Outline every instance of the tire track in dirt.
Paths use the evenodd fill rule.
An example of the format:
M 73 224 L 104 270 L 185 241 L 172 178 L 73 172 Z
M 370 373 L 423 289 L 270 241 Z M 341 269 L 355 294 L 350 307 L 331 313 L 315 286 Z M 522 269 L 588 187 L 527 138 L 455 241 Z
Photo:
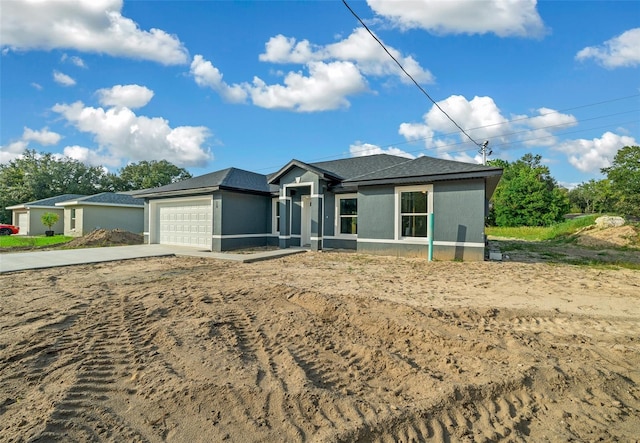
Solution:
M 245 364 L 254 366 L 256 385 L 261 392 L 260 405 L 252 404 L 246 404 L 243 399 L 237 398 L 245 409 L 247 415 L 261 427 L 271 428 L 270 420 L 276 420 L 288 423 L 285 429 L 286 434 L 280 436 L 286 441 L 297 441 L 306 439 L 302 424 L 296 422 L 286 410 L 292 406 L 286 394 L 289 391 L 285 376 L 278 371 L 278 367 L 273 356 L 280 353 L 278 345 L 270 341 L 262 326 L 264 319 L 257 318 L 255 311 L 246 305 L 251 303 L 251 293 L 247 290 L 239 290 L 232 293 L 215 293 L 218 305 L 227 306 L 222 315 L 225 319 L 224 325 L 230 328 L 232 333 L 237 337 L 237 347 L 240 351 Z
M 33 441 L 65 440 L 78 441 L 104 440 L 131 441 L 145 441 L 144 437 L 128 425 L 125 419 L 113 411 L 108 405 L 110 397 L 115 391 L 114 385 L 123 372 L 129 372 L 135 346 L 133 342 L 140 341 L 124 323 L 124 318 L 137 322 L 141 318 L 127 315 L 126 298 L 120 300 L 107 284 L 101 284 L 99 293 L 92 299 L 94 303 L 71 329 L 65 331 L 61 342 L 74 348 L 73 352 L 69 355 L 67 365 L 72 365 L 74 381 L 67 390 L 56 401 L 41 433 Z

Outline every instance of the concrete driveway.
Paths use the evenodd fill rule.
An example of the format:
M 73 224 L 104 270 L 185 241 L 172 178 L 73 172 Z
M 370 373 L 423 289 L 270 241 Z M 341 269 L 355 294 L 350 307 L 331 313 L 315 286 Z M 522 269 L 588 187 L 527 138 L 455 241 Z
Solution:
M 0 254 L 0 273 L 12 272 L 25 270 L 94 263 L 140 258 L 168 256 L 189 256 L 237 261 L 247 263 L 274 258 L 307 251 L 304 249 L 282 249 L 260 252 L 251 254 L 216 253 L 185 247 L 153 244 L 149 245 L 119 246 L 72 249 L 8 253 Z

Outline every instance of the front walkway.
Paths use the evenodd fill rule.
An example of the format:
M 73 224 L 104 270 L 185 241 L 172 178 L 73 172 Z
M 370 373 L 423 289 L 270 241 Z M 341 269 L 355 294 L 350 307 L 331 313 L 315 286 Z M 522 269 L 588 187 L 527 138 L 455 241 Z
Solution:
M 266 251 L 249 254 L 217 253 L 185 247 L 153 244 L 145 245 L 121 246 L 50 250 L 46 251 L 22 252 L 0 254 L 0 273 L 74 265 L 151 257 L 172 256 L 189 256 L 237 261 L 244 263 L 248 263 L 275 258 L 307 251 L 304 249 L 291 248 Z

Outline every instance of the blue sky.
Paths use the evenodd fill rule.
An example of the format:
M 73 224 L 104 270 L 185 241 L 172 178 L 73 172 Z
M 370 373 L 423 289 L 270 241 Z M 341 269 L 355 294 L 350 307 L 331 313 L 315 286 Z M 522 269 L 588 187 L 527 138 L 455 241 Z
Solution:
M 274 172 L 293 158 L 309 162 L 385 152 L 412 157 L 424 155 L 479 163 L 478 148 L 448 120 L 404 74 L 340 1 L 229 1 L 3 0 L 1 6 L 0 163 L 6 163 L 30 149 L 64 155 L 115 171 L 131 162 L 165 159 L 198 175 L 232 166 L 262 173 Z M 513 161 L 528 153 L 540 154 L 557 181 L 568 186 L 601 176 L 599 169 L 608 166 L 620 147 L 640 143 L 640 1 L 432 1 L 370 0 L 347 2 L 426 92 L 479 144 L 488 139 L 493 157 Z

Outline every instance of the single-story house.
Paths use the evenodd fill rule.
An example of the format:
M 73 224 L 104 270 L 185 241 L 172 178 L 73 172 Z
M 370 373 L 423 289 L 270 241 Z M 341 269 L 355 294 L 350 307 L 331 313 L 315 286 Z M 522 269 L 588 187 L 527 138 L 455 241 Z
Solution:
M 74 194 L 65 194 L 62 195 L 25 203 L 7 207 L 5 208 L 12 211 L 12 223 L 20 228 L 19 235 L 28 235 L 32 236 L 39 235 L 43 235 L 48 228 L 43 225 L 41 221 L 41 216 L 45 213 L 56 213 L 59 217 L 58 222 L 52 226 L 52 230 L 57 233 L 62 233 L 64 230 L 64 209 L 55 204 L 63 201 L 85 197 L 84 195 Z
M 426 157 L 412 159 L 384 154 L 311 163 L 293 160 L 273 174 L 265 175 L 233 168 L 218 171 L 160 187 L 140 191 L 133 194 L 145 202 L 145 242 L 191 246 L 218 252 L 248 247 L 271 245 L 281 248 L 307 247 L 315 251 L 326 249 L 348 249 L 378 254 L 428 257 L 431 243 L 433 259 L 483 260 L 485 256 L 485 243 L 484 227 L 490 199 L 502 175 L 501 168 Z M 431 218 L 433 229 L 428 226 Z
M 64 211 L 64 235 L 77 237 L 82 236 L 96 229 L 120 229 L 135 233 L 142 233 L 144 229 L 144 203 L 139 199 L 132 197 L 130 192 L 120 193 L 105 192 L 97 194 L 70 199 L 56 203 L 56 206 Z

